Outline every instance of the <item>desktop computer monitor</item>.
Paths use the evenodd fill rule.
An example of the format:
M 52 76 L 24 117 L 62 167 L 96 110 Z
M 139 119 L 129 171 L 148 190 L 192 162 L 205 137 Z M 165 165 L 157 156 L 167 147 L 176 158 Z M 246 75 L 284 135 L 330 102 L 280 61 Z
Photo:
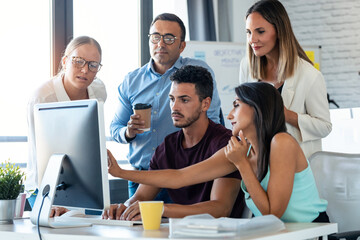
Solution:
M 37 154 L 37 161 L 39 180 L 39 192 L 33 209 L 35 222 L 36 213 L 40 212 L 41 201 L 45 201 L 41 214 L 44 215 L 43 224 L 40 219 L 40 225 L 44 226 L 48 225 L 48 216 L 52 205 L 57 205 L 74 208 L 100 210 L 108 209 L 110 205 L 109 183 L 108 179 L 106 143 L 104 125 L 103 103 L 93 99 L 74 101 L 37 104 L 34 108 L 35 134 Z M 47 192 L 48 196 L 43 197 Z M 60 191 L 59 186 L 62 186 Z

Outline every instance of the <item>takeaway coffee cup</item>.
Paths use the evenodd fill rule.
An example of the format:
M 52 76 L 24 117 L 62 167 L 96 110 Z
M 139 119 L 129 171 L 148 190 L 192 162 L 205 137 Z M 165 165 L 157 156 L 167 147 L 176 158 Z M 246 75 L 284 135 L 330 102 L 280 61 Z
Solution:
M 151 123 L 151 104 L 143 103 L 138 103 L 137 105 L 136 103 L 133 109 L 135 114 L 140 115 L 140 120 L 144 120 L 145 122 L 145 128 L 138 130 L 143 130 L 144 132 L 149 131 L 150 131 Z
M 164 205 L 163 201 L 140 201 L 139 204 L 142 221 L 144 230 L 156 230 L 160 228 L 160 225 L 162 216 L 164 209 Z

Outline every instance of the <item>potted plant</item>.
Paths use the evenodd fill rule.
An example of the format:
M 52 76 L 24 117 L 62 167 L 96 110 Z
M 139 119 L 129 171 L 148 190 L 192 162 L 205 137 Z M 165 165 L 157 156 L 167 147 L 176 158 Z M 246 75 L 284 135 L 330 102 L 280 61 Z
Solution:
M 22 189 L 24 174 L 19 167 L 12 164 L 8 161 L 7 162 L 0 164 L 0 223 L 11 223 L 14 217 L 15 212 L 16 200 L 19 194 Z

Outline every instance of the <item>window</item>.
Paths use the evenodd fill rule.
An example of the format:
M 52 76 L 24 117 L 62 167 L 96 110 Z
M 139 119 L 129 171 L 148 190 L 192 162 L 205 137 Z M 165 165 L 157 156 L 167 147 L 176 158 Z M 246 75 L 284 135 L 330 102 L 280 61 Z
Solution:
M 0 43 L 2 47 L 2 56 L 0 60 L 2 72 L 2 86 L 0 90 L 0 108 L 2 112 L 0 120 L 0 162 L 10 158 L 13 163 L 27 163 L 27 145 L 26 141 L 27 131 L 27 103 L 34 90 L 51 78 L 50 69 L 50 1 L 11 0 L 13 1 L 0 1 L 0 21 L 5 24 L 0 25 Z M 88 35 L 98 40 L 102 47 L 103 53 L 103 67 L 97 76 L 106 84 L 108 96 L 105 106 L 105 125 L 107 136 L 109 136 L 109 126 L 114 114 L 117 103 L 117 88 L 127 73 L 139 67 L 139 1 L 117 0 L 77 0 L 73 2 L 74 27 L 73 36 Z M 188 24 L 186 0 L 154 0 L 154 16 L 164 12 L 174 12 L 184 21 L 186 28 Z M 125 159 L 128 151 L 128 146 L 114 142 L 107 142 L 108 147 L 118 159 Z
M 27 159 L 27 145 L 25 136 L 27 136 L 27 122 L 26 118 L 27 102 L 31 95 L 38 86 L 50 78 L 50 50 L 49 1 L 12 0 L 12 1 L 0 1 L 0 36 L 1 55 L 0 62 L 2 76 L 0 92 L 0 107 L 1 111 L 0 124 L 0 162 L 10 159 L 14 163 L 24 163 Z M 5 142 L 7 138 L 4 136 L 10 136 L 24 142 Z
M 104 106 L 105 112 L 105 127 L 106 135 L 110 136 L 109 127 L 115 111 L 117 103 L 117 89 L 127 73 L 134 70 L 139 67 L 139 52 L 138 47 L 139 43 L 138 28 L 139 21 L 138 18 L 138 1 L 116 0 L 109 0 L 105 1 L 99 0 L 78 0 L 73 1 L 74 29 L 74 37 L 82 35 L 86 35 L 94 38 L 98 41 L 102 48 L 103 55 L 102 60 L 103 67 L 97 75 L 104 83 L 106 86 L 108 96 Z M 125 159 L 128 152 L 128 145 L 123 144 L 119 144 L 115 142 L 107 142 L 107 146 L 113 153 L 117 159 Z
M 187 7 L 187 0 L 153 0 L 153 14 L 154 18 L 158 15 L 165 12 L 170 13 L 172 13 L 178 16 L 183 22 L 187 31 L 185 40 L 188 41 L 189 39 L 189 29 Z

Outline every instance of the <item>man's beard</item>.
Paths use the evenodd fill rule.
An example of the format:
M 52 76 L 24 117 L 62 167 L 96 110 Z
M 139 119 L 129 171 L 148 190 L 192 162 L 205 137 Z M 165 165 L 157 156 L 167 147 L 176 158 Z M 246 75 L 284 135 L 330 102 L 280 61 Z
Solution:
M 190 126 L 200 118 L 201 113 L 201 109 L 199 107 L 196 112 L 193 115 L 186 119 L 185 123 L 180 123 L 174 122 L 174 126 L 178 128 L 185 128 Z

